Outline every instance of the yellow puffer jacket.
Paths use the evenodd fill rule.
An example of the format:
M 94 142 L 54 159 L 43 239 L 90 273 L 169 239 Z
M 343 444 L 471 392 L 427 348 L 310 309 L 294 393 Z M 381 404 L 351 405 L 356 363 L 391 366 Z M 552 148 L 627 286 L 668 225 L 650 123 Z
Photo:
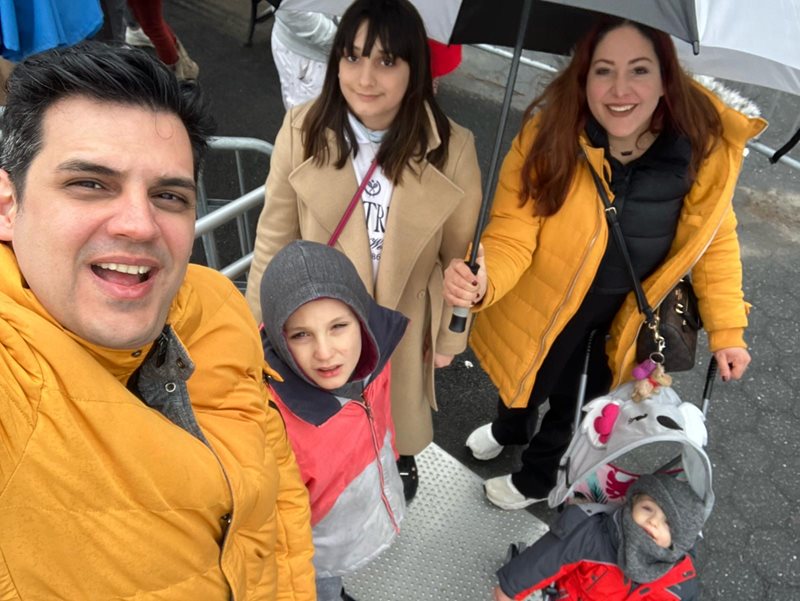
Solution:
M 525 407 L 538 371 L 553 342 L 578 309 L 595 276 L 609 238 L 607 224 L 595 185 L 585 164 L 580 164 L 563 207 L 553 217 L 533 217 L 530 202 L 520 207 L 519 196 L 521 168 L 538 126 L 535 118 L 524 127 L 504 160 L 488 226 L 482 238 L 489 284 L 469 342 L 508 407 Z M 712 351 L 730 347 L 746 347 L 743 336 L 749 306 L 743 299 L 741 262 L 732 200 L 746 141 L 767 127 L 763 119 L 747 117 L 708 94 L 722 116 L 724 137 L 703 163 L 683 206 L 674 240 L 665 262 L 642 284 L 650 304 L 656 307 L 682 276 L 690 272 Z M 606 349 L 616 386 L 629 377 L 635 359 L 635 340 L 643 321 L 632 292 L 614 319 Z M 580 141 L 596 172 L 604 173 L 604 150 L 590 147 L 586 138 Z
M 196 368 L 185 382 L 198 428 L 208 444 L 145 404 L 125 387 L 129 377 L 144 361 L 150 348 L 125 351 L 96 348 L 61 328 L 23 284 L 14 256 L 7 245 L 0 244 L 0 499 L 0 600 L 126 599 L 147 600 L 314 600 L 315 594 L 307 495 L 277 411 L 267 406 L 267 390 L 263 381 L 263 356 L 253 320 L 243 298 L 228 280 L 212 270 L 192 265 L 171 309 L 168 322 L 180 341 L 172 346 L 187 351 Z

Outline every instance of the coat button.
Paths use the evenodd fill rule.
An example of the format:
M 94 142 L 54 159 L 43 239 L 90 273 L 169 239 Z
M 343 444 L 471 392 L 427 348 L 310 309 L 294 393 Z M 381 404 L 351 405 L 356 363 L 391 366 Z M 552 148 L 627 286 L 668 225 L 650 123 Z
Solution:
M 425 295 L 425 290 L 422 290 L 418 292 L 417 297 L 420 299 L 424 299 Z
M 177 387 L 175 383 L 173 382 L 169 382 L 165 384 L 165 389 L 167 393 L 174 393 Z

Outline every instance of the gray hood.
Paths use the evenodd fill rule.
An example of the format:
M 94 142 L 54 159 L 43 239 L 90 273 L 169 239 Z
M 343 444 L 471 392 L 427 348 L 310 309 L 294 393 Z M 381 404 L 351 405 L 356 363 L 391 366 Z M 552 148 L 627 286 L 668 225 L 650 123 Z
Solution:
M 374 303 L 350 260 L 341 252 L 320 243 L 298 240 L 289 244 L 277 253 L 266 268 L 261 283 L 261 306 L 267 342 L 277 355 L 299 376 L 312 386 L 316 386 L 297 365 L 288 347 L 283 331 L 285 323 L 294 311 L 307 302 L 322 298 L 332 298 L 347 304 L 358 318 L 361 326 L 362 340 L 362 354 L 349 382 L 342 387 L 331 392 L 337 396 L 357 398 L 363 389 L 363 380 L 375 370 L 379 361 L 378 344 L 369 326 L 368 317 Z

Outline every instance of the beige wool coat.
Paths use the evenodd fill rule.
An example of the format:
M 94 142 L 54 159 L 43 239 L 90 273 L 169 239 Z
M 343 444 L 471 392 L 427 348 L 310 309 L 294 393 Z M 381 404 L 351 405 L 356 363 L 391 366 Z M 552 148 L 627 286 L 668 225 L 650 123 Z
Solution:
M 392 357 L 392 406 L 399 453 L 405 455 L 416 454 L 433 440 L 431 410 L 436 408 L 433 374 L 433 353 L 458 354 L 466 347 L 466 334 L 453 334 L 448 329 L 451 311 L 442 299 L 443 269 L 453 257 L 463 257 L 474 232 L 481 199 L 480 173 L 473 135 L 470 131 L 452 122 L 447 164 L 441 171 L 424 160 L 405 170 L 401 182 L 393 191 L 378 278 L 375 282 L 364 211 L 357 207 L 335 246 L 351 259 L 364 283 L 378 303 L 401 312 L 411 320 L 403 340 Z M 275 253 L 292 240 L 301 239 L 327 243 L 358 186 L 351 160 L 341 170 L 329 163 L 321 166 L 303 158 L 302 129 L 308 105 L 289 110 L 277 137 L 266 184 L 265 202 L 258 224 L 253 263 L 248 280 L 247 300 L 257 319 L 261 321 L 260 284 L 264 270 Z M 432 134 L 431 149 L 441 144 L 429 113 Z M 424 352 L 429 346 L 432 352 L 424 358 Z M 331 132 L 330 147 L 335 148 Z

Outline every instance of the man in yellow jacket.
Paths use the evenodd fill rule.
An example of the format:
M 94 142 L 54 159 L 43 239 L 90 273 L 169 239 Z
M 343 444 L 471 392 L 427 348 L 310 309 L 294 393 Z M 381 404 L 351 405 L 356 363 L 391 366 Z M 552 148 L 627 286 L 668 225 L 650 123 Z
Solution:
M 308 499 L 278 413 L 268 403 L 262 351 L 255 323 L 242 296 L 228 280 L 212 270 L 188 264 L 194 238 L 196 175 L 209 130 L 208 116 L 195 90 L 179 86 L 172 72 L 140 50 L 89 45 L 44 53 L 19 64 L 8 82 L 8 104 L 0 120 L 0 540 L 0 599 L 169 599 L 193 601 L 310 600 L 315 598 Z

